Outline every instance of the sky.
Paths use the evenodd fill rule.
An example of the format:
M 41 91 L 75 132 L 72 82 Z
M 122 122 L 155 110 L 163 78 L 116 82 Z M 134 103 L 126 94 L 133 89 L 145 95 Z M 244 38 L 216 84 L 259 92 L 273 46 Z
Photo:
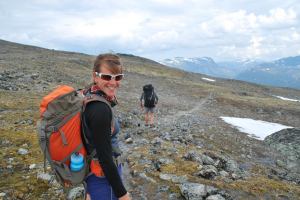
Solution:
M 236 128 L 241 132 L 248 134 L 249 136 L 260 140 L 264 140 L 267 136 L 279 131 L 283 129 L 292 128 L 294 127 L 286 126 L 281 124 L 268 122 L 259 120 L 256 120 L 248 118 L 244 118 L 226 117 L 219 117 L 227 123 L 230 124 Z
M 299 0 L 266 0 L 262 1 L 248 0 L 208 0 L 204 1 L 196 0 L 96 0 L 82 0 L 78 1 L 68 0 L 0 0 L 0 39 L 53 49 L 80 52 L 95 55 L 105 52 L 111 52 L 131 54 L 148 58 L 158 61 L 168 58 L 181 57 L 210 57 L 217 61 L 226 61 L 239 59 L 256 59 L 268 61 L 284 57 L 300 55 L 300 5 Z

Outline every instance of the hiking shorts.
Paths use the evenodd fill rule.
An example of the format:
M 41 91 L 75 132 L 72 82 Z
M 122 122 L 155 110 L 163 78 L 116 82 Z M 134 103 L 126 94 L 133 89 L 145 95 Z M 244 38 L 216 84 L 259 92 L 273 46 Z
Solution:
M 145 111 L 145 115 L 147 113 L 154 113 L 155 107 L 144 107 Z
M 93 174 L 89 176 L 88 176 L 86 180 L 87 186 L 87 192 L 90 196 L 91 200 L 118 200 L 113 191 L 111 186 L 105 176 L 99 177 Z M 122 168 L 121 164 L 119 164 L 118 169 L 118 171 L 121 177 L 122 177 Z

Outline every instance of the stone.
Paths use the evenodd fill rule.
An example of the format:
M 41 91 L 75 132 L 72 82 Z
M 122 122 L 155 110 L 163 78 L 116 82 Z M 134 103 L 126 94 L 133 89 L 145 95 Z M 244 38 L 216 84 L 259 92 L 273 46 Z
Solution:
M 218 171 L 217 168 L 212 165 L 204 165 L 202 169 L 198 172 L 198 175 L 204 178 L 208 179 L 212 179 L 216 176 L 218 175 Z
M 160 179 L 164 180 L 168 180 L 167 181 L 172 179 L 172 176 L 174 175 L 170 174 L 164 174 L 162 173 L 159 175 Z
M 264 139 L 264 142 L 270 146 L 271 148 L 275 149 L 281 153 L 287 159 L 287 163 L 286 167 L 293 172 L 300 173 L 300 167 L 299 169 L 300 159 L 300 142 L 299 144 L 300 138 L 300 128 L 287 128 L 289 129 L 284 129 L 280 131 L 274 133 L 268 136 Z M 284 163 L 280 163 L 279 165 L 284 165 Z
M 286 163 L 284 161 L 280 160 L 276 160 L 276 162 L 275 162 L 277 166 L 284 168 L 286 167 Z
M 161 144 L 163 141 L 161 138 L 157 137 L 155 137 L 151 142 L 151 144 L 156 145 L 161 145 Z
M 67 200 L 74 200 L 81 197 L 81 199 L 84 195 L 84 187 L 74 187 L 76 188 L 72 188 L 69 192 L 67 196 Z
M 206 200 L 225 200 L 225 198 L 219 194 L 215 194 L 217 195 L 211 195 L 206 198 Z
M 225 169 L 226 171 L 234 173 L 232 172 L 238 172 L 240 171 L 239 166 L 236 161 L 235 161 L 232 159 L 228 159 L 226 160 Z
M 51 176 L 51 175 L 47 173 L 43 173 L 39 172 L 37 175 L 37 178 L 44 181 L 50 182 L 53 178 L 53 176 Z
M 179 185 L 179 186 L 181 193 L 185 198 L 185 199 L 192 200 L 197 200 L 202 199 L 209 194 L 209 193 L 218 191 L 219 190 L 211 186 L 208 186 L 203 184 L 187 182 Z
M 191 161 L 195 161 L 199 163 L 199 164 L 203 164 L 203 162 L 200 156 L 194 151 L 190 151 L 186 153 L 183 157 L 185 159 Z
M 23 155 L 25 155 L 29 153 L 27 149 L 21 148 L 19 149 L 18 150 L 18 154 Z
M 173 183 L 183 183 L 187 181 L 189 179 L 185 176 L 178 176 L 174 175 L 171 180 L 172 180 Z
M 33 169 L 36 168 L 36 164 L 31 164 L 29 167 L 29 169 Z
M 142 178 L 147 179 L 145 180 L 149 181 L 153 183 L 157 183 L 156 182 L 153 178 L 148 177 L 145 173 L 141 173 L 138 175 Z
M 178 176 L 171 174 L 164 174 L 162 173 L 159 175 L 160 179 L 168 181 L 172 181 L 174 183 L 182 183 L 186 182 L 188 178 L 185 176 Z
M 202 154 L 201 157 L 202 161 L 204 165 L 214 165 L 215 161 L 210 157 L 206 155 Z
M 158 162 L 159 160 L 159 163 L 164 164 L 168 165 L 166 164 L 172 164 L 175 162 L 171 159 L 167 158 L 159 158 Z
M 132 138 L 129 138 L 124 141 L 128 144 L 132 144 L 133 142 Z
M 170 187 L 166 185 L 159 186 L 159 190 L 158 188 L 159 192 L 167 192 L 168 191 Z
M 229 173 L 223 170 L 219 172 L 220 176 L 223 177 L 228 177 L 229 175 Z

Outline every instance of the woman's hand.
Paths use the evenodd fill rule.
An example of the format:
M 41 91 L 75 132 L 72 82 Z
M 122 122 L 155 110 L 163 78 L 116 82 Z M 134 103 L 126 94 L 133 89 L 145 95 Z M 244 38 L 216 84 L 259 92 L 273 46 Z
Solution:
M 120 196 L 119 200 L 131 200 L 131 198 L 128 192 L 123 196 L 121 198 Z

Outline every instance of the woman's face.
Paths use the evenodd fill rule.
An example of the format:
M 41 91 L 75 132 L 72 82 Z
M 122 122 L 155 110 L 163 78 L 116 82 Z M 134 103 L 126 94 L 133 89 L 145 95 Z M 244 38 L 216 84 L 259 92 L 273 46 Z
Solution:
M 120 85 L 120 81 L 117 81 L 114 79 L 109 80 L 109 81 L 101 79 L 102 78 L 98 76 L 94 73 L 93 72 L 94 81 L 101 91 L 102 90 L 108 97 L 113 98 L 116 94 L 116 92 Z M 101 69 L 100 73 L 114 75 L 109 69 L 105 67 L 101 67 Z

